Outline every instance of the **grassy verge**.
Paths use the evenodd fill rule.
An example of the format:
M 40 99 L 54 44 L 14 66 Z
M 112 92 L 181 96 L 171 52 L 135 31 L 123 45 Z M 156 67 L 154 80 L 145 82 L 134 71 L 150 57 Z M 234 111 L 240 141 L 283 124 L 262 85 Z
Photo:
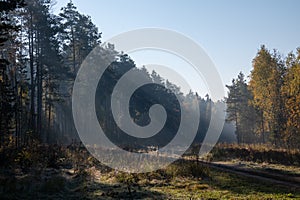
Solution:
M 11 162 L 3 163 L 0 169 L 0 199 L 112 199 L 300 199 L 300 192 L 291 187 L 286 187 L 239 176 L 211 169 L 193 160 L 179 160 L 169 166 L 165 169 L 158 170 L 154 172 L 141 174 L 128 174 L 113 170 L 103 166 L 89 155 L 86 151 L 80 148 L 40 147 L 45 153 L 33 154 L 37 151 L 23 150 L 18 153 L 14 159 L 7 155 L 14 155 L 7 151 L 4 156 L 11 159 Z
M 201 170 L 198 165 L 199 170 L 203 171 L 201 176 L 195 176 L 191 174 L 187 174 L 186 171 L 177 172 L 178 163 L 176 163 L 171 165 L 166 169 L 146 174 L 132 175 L 121 173 L 109 173 L 97 180 L 103 184 L 118 185 L 117 189 L 114 190 L 116 194 L 127 194 L 126 197 L 136 199 L 255 199 L 300 199 L 300 192 L 294 188 L 277 185 L 267 182 L 258 181 L 250 178 L 246 178 L 203 167 Z M 97 196 L 97 192 L 91 195 L 91 197 L 102 199 L 104 193 L 101 193 L 102 196 Z M 180 163 L 180 165 L 191 165 L 188 163 Z M 107 193 L 106 198 L 111 194 Z M 127 187 L 131 187 L 130 191 Z
M 277 164 L 288 165 L 300 166 L 300 150 L 298 149 L 289 150 L 281 148 L 268 147 L 264 145 L 248 145 L 226 144 L 220 144 L 215 146 L 210 154 L 209 159 L 213 161 L 225 161 L 237 159 L 243 161 L 263 163 Z

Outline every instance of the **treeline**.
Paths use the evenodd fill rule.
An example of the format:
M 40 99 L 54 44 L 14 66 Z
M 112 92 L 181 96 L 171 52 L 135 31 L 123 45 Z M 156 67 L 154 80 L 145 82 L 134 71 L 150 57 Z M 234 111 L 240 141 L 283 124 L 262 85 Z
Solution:
M 0 79 L 0 146 L 6 146 L 10 145 L 19 146 L 25 145 L 32 140 L 39 140 L 45 142 L 49 142 L 53 134 L 54 120 L 57 116 L 57 104 L 70 104 L 68 98 L 71 94 L 70 88 L 81 63 L 86 56 L 94 47 L 100 43 L 101 34 L 98 29 L 92 22 L 89 16 L 79 13 L 71 1 L 66 7 L 63 7 L 58 15 L 54 15 L 51 10 L 52 5 L 52 1 L 48 0 L 6 0 L 0 1 L 1 23 L 0 44 L 1 48 Z
M 276 50 L 270 52 L 265 46 L 261 46 L 256 56 L 253 60 L 253 68 L 249 77 L 250 80 L 247 82 L 243 73 L 241 72 L 236 79 L 233 79 L 232 84 L 225 86 L 229 89 L 228 98 L 226 98 L 228 116 L 226 120 L 235 122 L 238 143 L 256 143 L 271 144 L 277 147 L 292 148 L 300 148 L 300 48 L 297 49 L 296 53 L 291 52 L 286 57 L 282 57 L 280 53 Z
M 79 12 L 71 0 L 56 16 L 51 10 L 52 0 L 7 0 L 0 2 L 1 23 L 0 46 L 0 147 L 12 146 L 17 147 L 25 145 L 33 140 L 37 140 L 45 143 L 69 143 L 75 138 L 79 139 L 74 126 L 71 105 L 72 87 L 79 67 L 88 54 L 101 43 L 101 33 L 90 17 Z M 169 117 L 160 138 L 151 138 L 146 144 L 155 143 L 159 146 L 173 138 L 181 119 L 179 105 L 174 95 L 178 97 L 188 109 L 192 110 L 195 103 L 199 105 L 200 111 L 199 129 L 194 143 L 201 143 L 210 123 L 211 112 L 223 112 L 221 104 L 227 103 L 227 121 L 235 124 L 238 143 L 257 143 L 272 144 L 279 147 L 294 148 L 300 147 L 300 49 L 295 53 L 291 53 L 285 57 L 281 57 L 278 51 L 270 52 L 265 46 L 261 47 L 253 61 L 253 69 L 247 82 L 242 72 L 227 86 L 229 90 L 228 97 L 223 101 L 214 102 L 207 96 L 203 98 L 191 91 L 187 94 L 183 94 L 178 86 L 164 79 L 155 72 L 150 73 L 144 68 L 137 68 L 133 60 L 127 55 L 116 51 L 113 44 L 108 44 L 103 48 L 101 56 L 113 58 L 110 66 L 98 85 L 96 110 L 99 122 L 114 142 L 121 143 L 134 139 L 125 135 L 116 125 L 112 117 L 110 105 L 111 91 L 118 80 L 125 72 L 131 69 L 135 69 L 146 79 L 150 80 L 154 84 L 145 87 L 134 94 L 130 106 L 130 113 L 135 122 L 140 125 L 147 125 L 150 119 L 148 114 L 150 106 L 157 103 L 165 105 Z M 221 137 L 221 141 L 226 141 L 225 135 L 230 137 L 231 128 L 229 123 L 226 123 Z
M 154 71 L 150 74 L 145 67 L 137 68 L 133 61 L 127 54 L 118 56 L 118 57 L 105 71 L 98 84 L 95 101 L 96 103 L 96 111 L 99 122 L 102 126 L 102 128 L 109 138 L 113 142 L 121 147 L 129 148 L 135 148 L 139 149 L 148 146 L 163 147 L 169 143 L 176 135 L 183 120 L 192 123 L 193 118 L 200 110 L 200 118 L 194 144 L 198 144 L 202 142 L 207 132 L 209 126 L 212 113 L 222 114 L 225 110 L 222 110 L 224 101 L 213 102 L 208 95 L 204 98 L 191 91 L 187 94 L 183 94 L 178 86 L 166 80 Z M 134 70 L 138 76 L 150 82 L 150 84 L 144 85 L 136 90 L 131 97 L 129 104 L 129 110 L 131 117 L 135 123 L 141 126 L 147 125 L 152 122 L 148 114 L 151 106 L 158 104 L 163 106 L 167 114 L 167 118 L 163 129 L 153 136 L 148 138 L 137 138 L 129 135 L 122 131 L 115 121 L 117 120 L 121 121 L 123 116 L 118 116 L 118 119 L 114 119 L 111 107 L 111 95 L 117 83 L 122 76 L 130 70 Z M 229 136 L 233 129 L 229 129 L 230 125 L 226 123 L 221 140 L 231 142 L 235 139 Z M 190 129 L 187 123 L 185 133 L 181 133 L 179 141 L 189 138 L 188 134 L 192 134 L 192 128 Z M 183 105 L 189 114 L 187 115 L 181 114 Z M 195 110 L 195 106 L 199 106 L 199 110 Z M 122 91 L 118 91 L 122 97 Z M 130 87 L 130 82 L 127 86 Z M 115 105 L 120 107 L 120 104 Z M 175 144 L 180 146 L 180 143 Z
M 0 78 L 0 147 L 19 147 L 38 141 L 45 143 L 69 143 L 75 139 L 79 140 L 74 124 L 73 119 L 71 102 L 72 88 L 78 69 L 83 61 L 93 48 L 101 43 L 101 34 L 89 16 L 79 13 L 71 0 L 56 16 L 51 10 L 52 0 L 7 0 L 0 2 L 1 22 L 0 43 L 1 47 Z M 99 83 L 97 93 L 97 113 L 99 121 L 105 131 L 109 133 L 109 137 L 116 142 L 132 140 L 123 134 L 117 127 L 111 114 L 110 102 L 111 90 L 123 73 L 130 69 L 134 68 L 139 71 L 142 77 L 163 86 L 152 86 L 145 89 L 152 91 L 144 94 L 142 89 L 136 92 L 130 106 L 132 116 L 137 124 L 144 125 L 150 122 L 148 113 L 150 106 L 156 103 L 164 103 L 169 114 L 162 140 L 156 138 L 145 143 L 151 142 L 160 145 L 173 137 L 180 123 L 179 105 L 174 98 L 174 93 L 179 97 L 180 101 L 189 102 L 184 105 L 192 110 L 194 103 L 199 104 L 201 115 L 198 134 L 194 142 L 201 142 L 205 134 L 209 124 L 211 112 L 224 112 L 219 109 L 224 102 L 213 102 L 207 95 L 204 99 L 192 91 L 188 94 L 183 94 L 178 86 L 162 78 L 155 72 L 150 73 L 144 68 L 137 68 L 132 59 L 127 55 L 116 51 L 111 43 L 102 48 L 101 56 L 113 58 L 114 60 Z M 231 127 L 227 123 L 224 133 Z

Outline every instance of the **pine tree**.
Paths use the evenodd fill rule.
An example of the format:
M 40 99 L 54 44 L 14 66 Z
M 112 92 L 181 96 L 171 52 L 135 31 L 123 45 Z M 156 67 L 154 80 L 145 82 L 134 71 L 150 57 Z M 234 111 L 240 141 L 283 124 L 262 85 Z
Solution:
M 252 96 L 245 81 L 244 74 L 240 72 L 237 79 L 232 79 L 232 85 L 225 86 L 229 89 L 228 98 L 226 98 L 227 108 L 227 121 L 234 121 L 236 128 L 236 134 L 238 143 L 253 143 L 255 139 L 254 135 L 256 122 L 255 117 L 256 119 L 256 110 L 248 103 L 252 100 Z
M 16 37 L 18 32 L 20 28 L 16 22 L 17 16 L 14 16 L 14 12 L 18 9 L 24 6 L 24 2 L 19 0 L 13 0 L 9 1 L 0 1 L 0 12 L 1 16 L 0 27 L 0 89 L 0 146 L 5 145 L 12 142 L 11 139 L 13 135 L 18 136 L 18 123 L 17 119 L 19 112 L 17 104 L 18 86 L 18 67 L 16 62 L 17 52 L 17 46 Z
M 101 33 L 99 33 L 98 29 L 92 22 L 91 17 L 82 14 L 78 12 L 76 7 L 71 0 L 66 6 L 61 9 L 62 12 L 59 14 L 61 22 L 62 30 L 60 37 L 62 44 L 62 53 L 65 58 L 65 64 L 71 67 L 74 75 L 76 74 L 79 67 L 81 63 L 91 50 L 100 43 Z

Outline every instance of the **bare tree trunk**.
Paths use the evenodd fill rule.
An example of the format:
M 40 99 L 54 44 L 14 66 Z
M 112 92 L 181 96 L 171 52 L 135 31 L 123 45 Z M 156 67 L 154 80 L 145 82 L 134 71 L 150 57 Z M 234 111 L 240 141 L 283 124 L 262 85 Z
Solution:
M 76 72 L 76 57 L 75 52 L 76 54 L 75 43 L 75 39 L 74 30 L 72 26 L 71 29 L 72 38 L 73 46 L 73 71 L 75 76 Z
M 265 143 L 265 135 L 264 122 L 264 118 L 262 113 L 262 117 L 261 115 L 262 119 L 261 118 L 262 127 L 262 141 L 264 145 Z
M 29 42 L 29 51 L 30 69 L 30 77 L 31 81 L 30 90 L 30 125 L 33 132 L 37 131 L 36 130 L 35 115 L 35 83 L 34 60 L 34 45 L 33 22 L 33 17 L 31 12 L 30 17 L 30 27 L 28 36 Z
M 18 148 L 19 146 L 20 129 L 19 118 L 19 105 L 20 107 L 19 101 L 20 95 L 19 97 L 18 91 L 18 87 L 17 74 L 17 70 L 15 70 L 14 79 L 15 84 L 14 85 L 14 91 L 16 98 L 16 103 L 14 111 L 15 113 L 15 147 Z
M 40 33 L 37 33 L 37 54 L 38 58 L 37 63 L 37 70 L 36 74 L 37 84 L 37 133 L 39 138 L 42 139 L 42 101 L 43 88 L 42 87 L 42 69 L 41 54 L 42 54 L 41 50 L 41 46 Z
M 50 141 L 50 135 L 51 121 L 51 117 L 52 107 L 50 102 L 48 105 L 49 106 L 48 109 L 48 118 L 47 133 L 47 143 L 51 142 Z

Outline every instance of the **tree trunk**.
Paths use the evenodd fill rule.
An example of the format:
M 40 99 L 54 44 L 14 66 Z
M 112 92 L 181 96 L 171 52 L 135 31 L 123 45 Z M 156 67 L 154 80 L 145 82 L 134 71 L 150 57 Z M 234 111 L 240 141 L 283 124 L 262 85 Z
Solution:
M 34 46 L 33 23 L 33 17 L 31 12 L 30 17 L 30 28 L 28 36 L 29 42 L 29 51 L 30 69 L 30 77 L 31 81 L 30 90 L 30 127 L 34 133 L 36 131 L 35 114 L 35 83 L 34 60 Z

